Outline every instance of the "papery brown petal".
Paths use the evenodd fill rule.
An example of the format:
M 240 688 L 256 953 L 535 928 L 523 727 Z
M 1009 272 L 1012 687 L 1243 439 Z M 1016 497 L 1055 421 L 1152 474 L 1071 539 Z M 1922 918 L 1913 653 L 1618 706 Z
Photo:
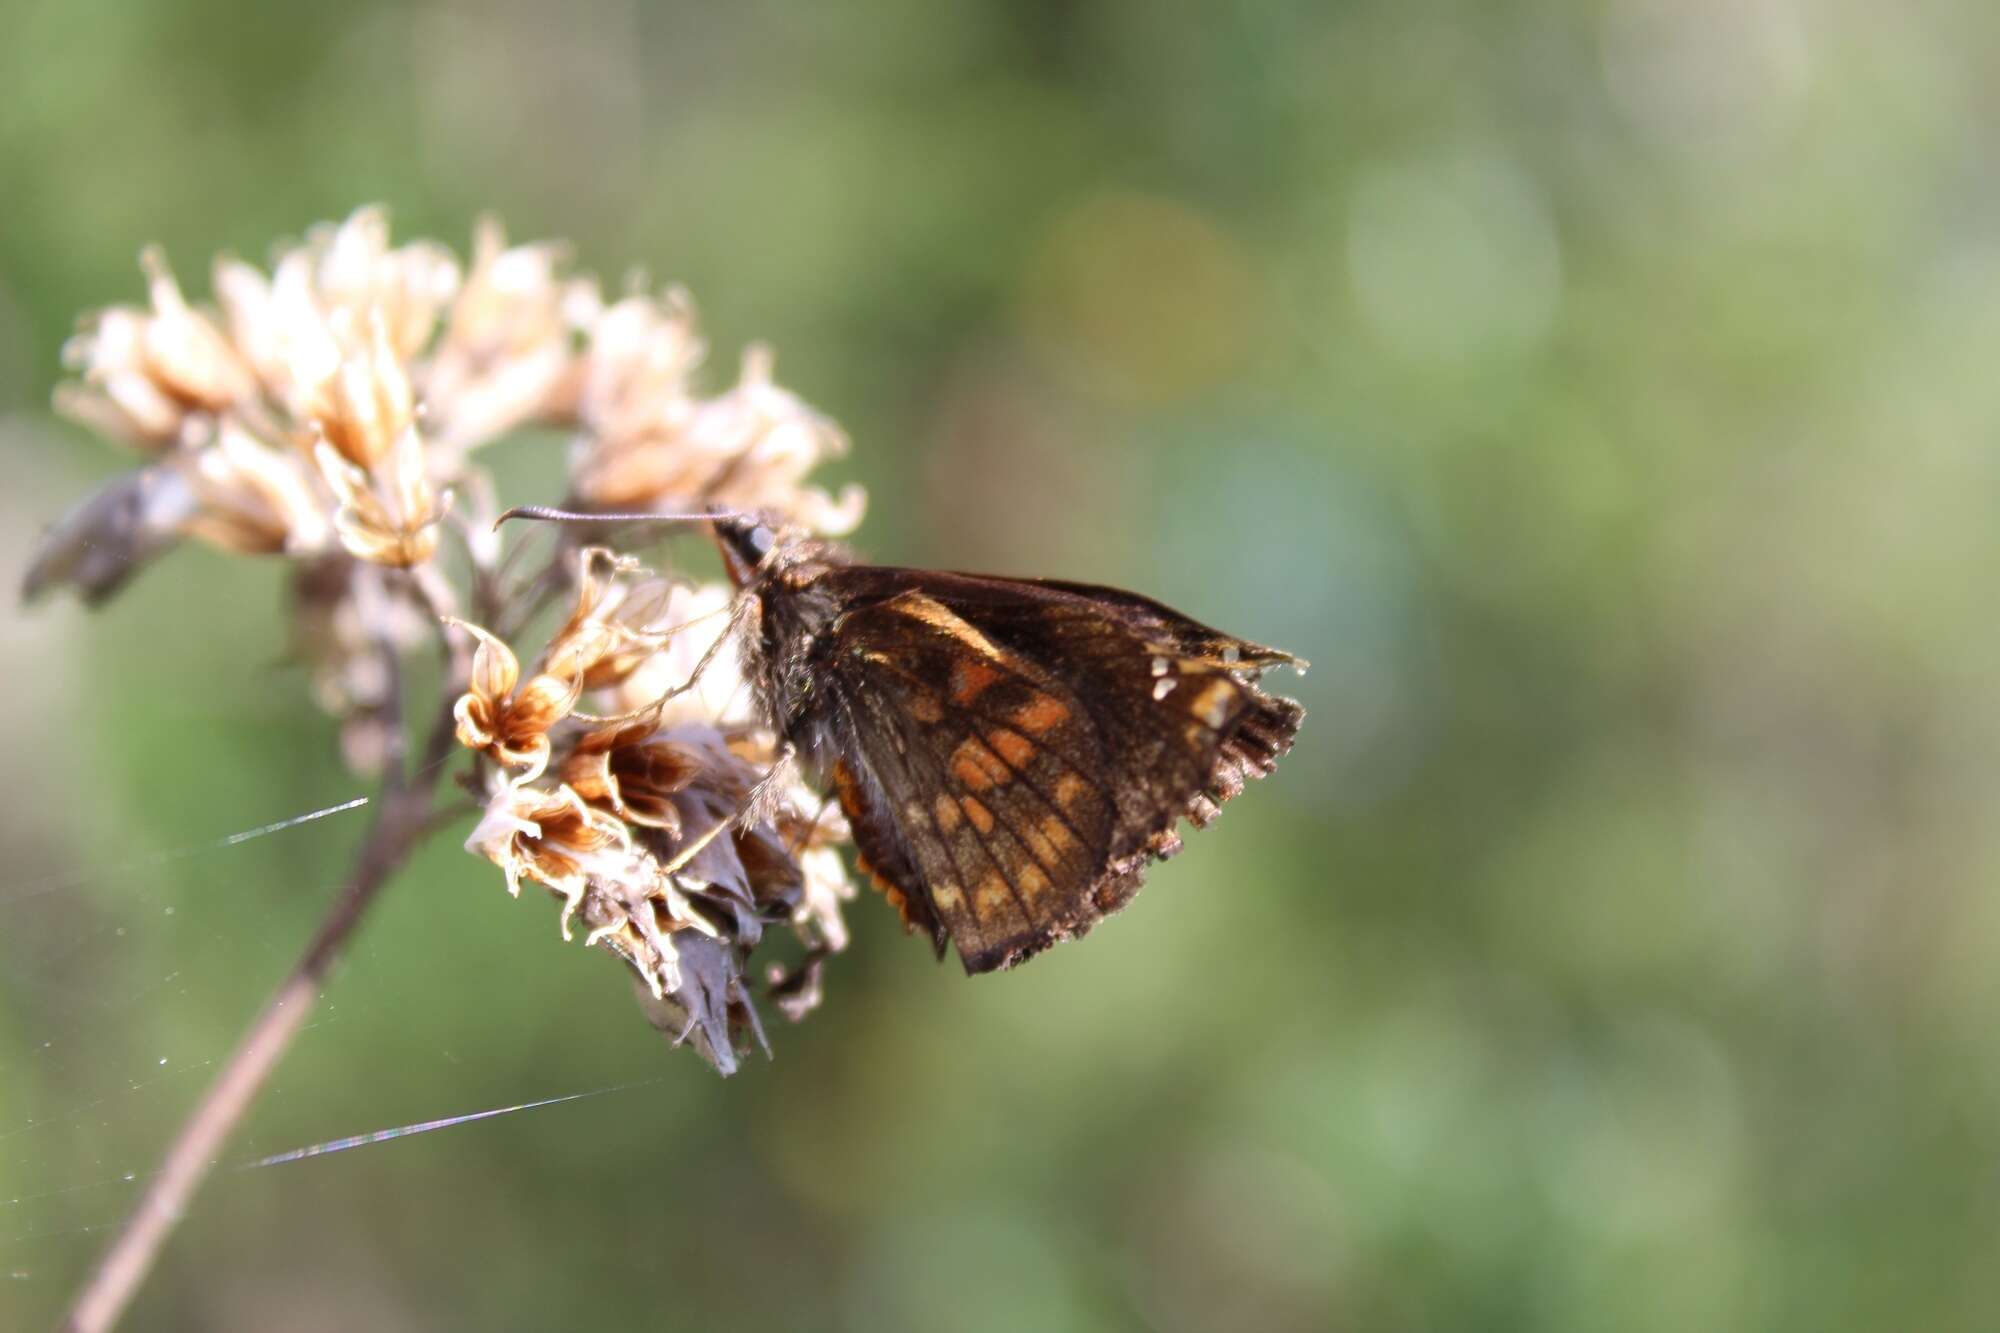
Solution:
M 556 887 L 575 879 L 580 872 L 580 866 L 576 859 L 560 850 L 560 845 L 545 840 L 524 838 L 519 840 L 519 855 L 524 876 L 549 886 Z
M 156 315 L 146 322 L 144 335 L 145 357 L 152 371 L 169 390 L 184 399 L 211 410 L 221 409 L 253 392 L 254 383 L 248 367 L 211 321 L 188 305 L 160 249 L 150 246 L 141 256 Z
M 579 692 L 585 684 L 584 678 L 616 641 L 615 632 L 600 622 L 583 623 L 563 633 L 549 648 L 545 668 L 549 673 L 576 680 Z
M 571 712 L 580 695 L 582 683 L 575 676 L 565 677 L 542 673 L 530 679 L 504 710 L 504 728 L 510 738 L 543 733 Z
M 470 681 L 470 692 L 486 700 L 495 701 L 507 698 L 519 681 L 520 667 L 517 657 L 506 644 L 481 627 L 466 621 L 453 619 L 450 623 L 472 634 L 478 642 L 473 659 Z
M 620 748 L 609 753 L 611 771 L 615 774 L 624 812 L 632 822 L 678 834 L 682 825 L 672 797 L 690 784 L 700 772 L 699 761 L 690 751 L 671 742 Z
M 627 746 L 641 744 L 659 730 L 656 713 L 649 709 L 635 715 L 612 720 L 588 732 L 578 739 L 575 748 L 578 753 L 604 753 Z
M 550 759 L 553 748 L 547 734 L 537 733 L 525 738 L 502 738 L 491 744 L 493 756 L 504 766 L 524 769 L 513 780 L 518 783 L 531 782 L 542 775 Z
M 573 751 L 562 763 L 557 775 L 562 783 L 573 790 L 588 804 L 609 808 L 616 812 L 620 809 L 617 780 L 611 770 L 609 753 L 585 751 Z
M 176 453 L 168 463 L 186 475 L 200 502 L 200 512 L 187 524 L 189 532 L 223 549 L 244 554 L 288 553 L 301 556 L 321 553 L 332 535 L 323 494 L 315 490 L 298 453 L 269 446 L 226 417 L 213 446 Z
M 405 528 L 433 522 L 439 516 L 439 500 L 427 474 L 424 444 L 415 427 L 404 430 L 391 447 L 392 454 L 389 481 Z
M 180 437 L 184 416 L 183 408 L 142 375 L 115 374 L 90 385 L 67 383 L 57 386 L 53 396 L 54 411 L 95 432 L 156 452 L 175 443 Z
M 488 699 L 478 694 L 468 693 L 460 696 L 454 704 L 453 713 L 456 722 L 455 735 L 461 744 L 473 750 L 483 750 L 497 740 L 497 731 Z

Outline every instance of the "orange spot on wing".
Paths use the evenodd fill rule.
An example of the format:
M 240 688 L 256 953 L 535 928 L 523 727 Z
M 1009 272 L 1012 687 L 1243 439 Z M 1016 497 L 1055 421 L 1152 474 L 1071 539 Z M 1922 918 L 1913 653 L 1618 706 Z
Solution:
M 1011 905 L 1012 897 L 1004 878 L 996 872 L 988 872 L 979 885 L 976 901 L 982 915 L 1004 911 Z
M 927 724 L 934 724 L 942 720 L 942 708 L 938 699 L 930 693 L 920 691 L 910 696 L 907 706 L 910 715 L 918 721 Z
M 1218 677 L 1207 684 L 1189 702 L 1188 711 L 1204 722 L 1210 728 L 1219 729 L 1227 719 L 1229 706 L 1238 693 L 1238 688 L 1225 677 Z
M 1017 769 L 1022 768 L 1030 762 L 1036 751 L 1034 744 L 1016 732 L 1005 730 L 1000 730 L 991 734 L 988 738 L 993 748 L 1008 764 Z
M 951 770 L 954 777 L 962 786 L 971 791 L 983 791 L 992 786 L 992 781 L 983 768 L 975 760 L 961 753 L 955 754 L 951 764 Z
M 1081 777 L 1073 772 L 1066 772 L 1057 780 L 1054 789 L 1056 803 L 1066 811 L 1074 810 L 1090 791 L 1089 784 Z
M 907 932 L 914 930 L 917 924 L 911 915 L 908 898 L 902 890 L 873 867 L 866 858 L 857 852 L 856 859 L 857 868 L 896 910 Z
M 955 750 L 951 760 L 951 773 L 966 789 L 977 792 L 1011 781 L 1011 771 L 976 737 L 966 737 Z
M 834 785 L 844 812 L 851 817 L 857 816 L 862 809 L 861 786 L 855 774 L 844 759 L 837 759 L 833 768 Z
M 951 699 L 958 706 L 969 706 L 988 688 L 1001 678 L 1001 673 L 983 661 L 967 657 L 961 657 L 953 662 L 951 674 Z
M 1015 711 L 1013 721 L 1025 731 L 1033 735 L 1043 735 L 1069 718 L 1069 709 L 1059 700 L 1047 694 L 1036 694 L 1030 702 Z
M 1020 830 L 1021 837 L 1028 845 L 1031 852 L 1043 865 L 1054 867 L 1060 865 L 1061 855 L 1043 830 L 1030 827 Z
M 1048 893 L 1052 886 L 1050 880 L 1037 866 L 1025 865 L 1020 868 L 1015 875 L 1015 880 L 1022 893 L 1029 899 L 1038 899 Z
M 934 807 L 937 827 L 947 834 L 954 832 L 963 820 L 959 807 L 950 797 L 940 795 L 935 798 Z
M 1076 839 L 1068 825 L 1060 818 L 1054 815 L 1050 815 L 1040 823 L 1040 835 L 1059 854 L 1076 847 Z
M 966 816 L 982 836 L 991 832 L 994 826 L 994 818 L 986 806 L 972 797 L 963 797 L 958 801 Z

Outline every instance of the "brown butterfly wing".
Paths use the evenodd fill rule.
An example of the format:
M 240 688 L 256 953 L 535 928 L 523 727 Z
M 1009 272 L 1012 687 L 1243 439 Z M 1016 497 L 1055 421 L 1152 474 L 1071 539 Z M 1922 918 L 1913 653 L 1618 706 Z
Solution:
M 914 925 L 955 944 L 969 973 L 1005 968 L 1086 929 L 1133 896 L 1147 861 L 1179 849 L 1175 826 L 1184 815 L 1204 825 L 1248 777 L 1268 773 L 1291 743 L 1303 710 L 1256 687 L 1254 673 L 1286 656 L 1219 633 L 1137 595 L 1086 586 L 858 566 L 827 573 L 842 613 L 818 649 L 824 734 L 849 738 L 834 767 L 836 786 L 866 867 Z

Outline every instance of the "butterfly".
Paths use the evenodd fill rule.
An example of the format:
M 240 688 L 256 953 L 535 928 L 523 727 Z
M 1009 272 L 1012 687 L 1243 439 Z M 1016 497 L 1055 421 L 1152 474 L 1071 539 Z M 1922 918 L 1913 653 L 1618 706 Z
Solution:
M 709 520 L 743 604 L 745 665 L 769 722 L 824 786 L 830 783 L 852 830 L 862 869 L 899 910 L 907 928 L 927 932 L 940 956 L 953 945 L 969 974 L 1005 969 L 1088 929 L 1134 897 L 1146 865 L 1180 850 L 1179 820 L 1205 827 L 1250 778 L 1267 775 L 1291 747 L 1304 713 L 1298 702 L 1262 691 L 1257 679 L 1268 667 L 1307 664 L 1286 653 L 1212 630 L 1148 598 L 1103 586 L 856 564 L 838 546 L 779 534 L 753 516 L 717 515 Z

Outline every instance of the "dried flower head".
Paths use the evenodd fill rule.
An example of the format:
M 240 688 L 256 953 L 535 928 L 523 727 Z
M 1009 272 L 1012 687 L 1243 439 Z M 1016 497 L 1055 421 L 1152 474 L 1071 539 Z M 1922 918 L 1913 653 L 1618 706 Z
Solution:
M 55 406 L 87 425 L 151 452 L 205 440 L 212 416 L 257 393 L 254 370 L 210 316 L 190 306 L 159 249 L 149 247 L 140 258 L 148 280 L 151 308 L 113 307 L 90 317 L 64 350 L 65 363 L 80 374 L 81 382 L 59 387 Z
M 563 275 L 567 247 L 550 241 L 509 247 L 499 221 L 487 218 L 475 227 L 472 257 L 464 283 L 446 316 L 446 329 L 433 352 L 414 366 L 432 447 L 453 458 L 529 422 L 567 414 L 568 382 L 575 372 L 575 328 L 596 303 L 594 282 Z
M 520 662 L 502 640 L 478 625 L 453 620 L 477 640 L 468 688 L 453 707 L 460 743 L 481 752 L 506 769 L 519 769 L 512 780 L 524 784 L 540 776 L 552 751 L 548 732 L 570 715 L 585 689 L 618 685 L 671 638 L 657 618 L 667 603 L 667 582 L 648 578 L 635 584 L 627 578 L 638 566 L 594 546 L 577 553 L 577 606 L 549 644 L 534 675 L 522 686 Z
M 846 830 L 781 762 L 767 733 L 698 716 L 679 703 L 695 691 L 666 688 L 639 710 L 597 720 L 576 711 L 587 689 L 613 705 L 631 681 L 692 662 L 678 682 L 742 692 L 731 661 L 715 650 L 730 628 L 716 615 L 673 621 L 677 598 L 630 564 L 588 549 L 580 555 L 579 602 L 541 656 L 542 668 L 523 686 L 514 652 L 484 628 L 466 626 L 478 639 L 471 684 L 455 705 L 459 739 L 497 764 L 483 817 L 466 846 L 501 867 L 511 892 L 530 879 L 561 899 L 564 939 L 579 915 L 587 925 L 586 943 L 620 956 L 641 986 L 648 1015 L 727 1073 L 744 1043 L 763 1040 L 752 999 L 749 963 L 770 925 L 790 925 L 804 946 L 810 982 L 781 967 L 771 977 L 774 995 L 791 1015 L 803 1014 L 817 988 L 817 960 L 847 942 L 838 904 L 851 894 L 837 847 Z M 706 602 L 728 593 L 716 589 L 677 600 Z
M 501 597 L 490 481 L 473 461 L 477 448 L 525 424 L 574 429 L 568 492 L 588 503 L 612 498 L 765 505 L 828 531 L 853 526 L 862 498 L 851 486 L 838 501 L 803 483 L 808 469 L 845 446 L 833 425 L 770 381 L 768 357 L 753 351 L 737 388 L 705 399 L 692 381 L 704 350 L 685 296 L 633 296 L 606 306 L 595 279 L 566 272 L 567 247 L 555 242 L 511 244 L 496 220 L 480 221 L 465 265 L 435 241 L 394 244 L 384 211 L 368 207 L 278 250 L 269 270 L 226 255 L 212 266 L 213 309 L 191 302 L 159 250 L 143 253 L 149 302 L 90 315 L 65 351 L 76 378 L 55 391 L 58 412 L 143 452 L 147 463 L 79 505 L 47 534 L 24 585 L 30 595 L 65 584 L 93 603 L 116 592 L 135 570 L 188 537 L 233 554 L 278 555 L 310 566 L 313 593 L 297 611 L 319 629 L 294 635 L 324 701 L 350 720 L 367 714 L 370 691 L 351 688 L 356 663 L 379 655 L 356 642 L 355 585 L 369 566 L 408 574 L 370 588 L 402 624 L 409 610 L 453 612 L 461 601 L 435 569 L 449 533 L 458 532 L 475 573 L 474 596 Z M 621 631 L 585 683 L 592 689 L 630 674 L 661 646 Z M 668 584 L 617 589 L 625 609 L 575 628 L 564 653 L 583 652 L 592 633 L 646 619 L 633 597 L 668 598 Z M 363 726 L 347 736 L 356 757 L 375 753 Z M 547 666 L 558 679 L 572 674 L 559 654 Z M 464 521 L 447 525 L 456 502 Z
M 705 502 L 784 515 L 802 526 L 833 535 L 849 532 L 860 522 L 866 498 L 858 486 L 847 486 L 837 499 L 803 480 L 823 460 L 846 453 L 847 440 L 837 427 L 772 381 L 773 355 L 760 345 L 746 350 L 736 387 L 711 399 L 696 395 L 691 380 L 706 351 L 694 330 L 692 307 L 683 293 L 671 291 L 658 299 L 635 294 L 604 308 L 589 323 L 576 412 L 583 429 L 571 458 L 572 490 L 580 502 L 603 509 L 665 508 Z
M 511 244 L 497 221 L 478 223 L 467 263 L 433 241 L 394 243 L 383 210 L 365 207 L 278 250 L 268 271 L 227 255 L 212 266 L 213 308 L 193 303 L 158 250 L 143 253 L 148 302 L 91 315 L 65 350 L 76 378 L 56 389 L 57 411 L 141 452 L 144 463 L 78 506 L 48 533 L 25 582 L 28 593 L 69 585 L 92 603 L 110 596 L 141 566 L 188 537 L 225 552 L 293 560 L 290 640 L 321 707 L 341 720 L 342 751 L 355 771 L 378 772 L 402 762 L 402 660 L 427 639 L 441 643 L 452 678 L 451 730 L 474 759 L 486 809 L 467 846 L 500 867 L 512 892 L 532 880 L 559 897 L 564 938 L 581 917 L 590 943 L 626 961 L 650 1017 L 727 1071 L 746 1042 L 761 1041 L 748 965 L 770 925 L 790 926 L 804 957 L 765 978 L 785 1013 L 800 1016 L 818 995 L 822 957 L 845 946 L 844 822 L 804 788 L 763 729 L 739 672 L 732 591 L 653 575 L 630 559 L 560 541 L 546 568 L 519 578 L 491 525 L 499 500 L 475 458 L 479 447 L 525 424 L 572 431 L 564 493 L 572 505 L 627 508 L 710 503 L 769 510 L 810 531 L 841 533 L 858 523 L 864 496 L 852 485 L 836 497 L 806 482 L 811 469 L 847 446 L 835 425 L 773 382 L 768 350 L 750 348 L 735 386 L 704 396 L 694 379 L 706 352 L 688 298 L 676 289 L 604 302 L 596 279 L 569 274 L 561 243 Z M 527 670 L 507 641 L 567 592 L 571 610 Z
M 532 782 L 547 767 L 552 748 L 548 732 L 571 713 L 581 695 L 581 677 L 540 671 L 517 691 L 521 675 L 519 662 L 507 645 L 479 626 L 458 622 L 478 638 L 469 686 L 453 707 L 457 737 L 464 746 L 487 755 L 504 768 L 521 770 L 511 779 L 517 784 Z

